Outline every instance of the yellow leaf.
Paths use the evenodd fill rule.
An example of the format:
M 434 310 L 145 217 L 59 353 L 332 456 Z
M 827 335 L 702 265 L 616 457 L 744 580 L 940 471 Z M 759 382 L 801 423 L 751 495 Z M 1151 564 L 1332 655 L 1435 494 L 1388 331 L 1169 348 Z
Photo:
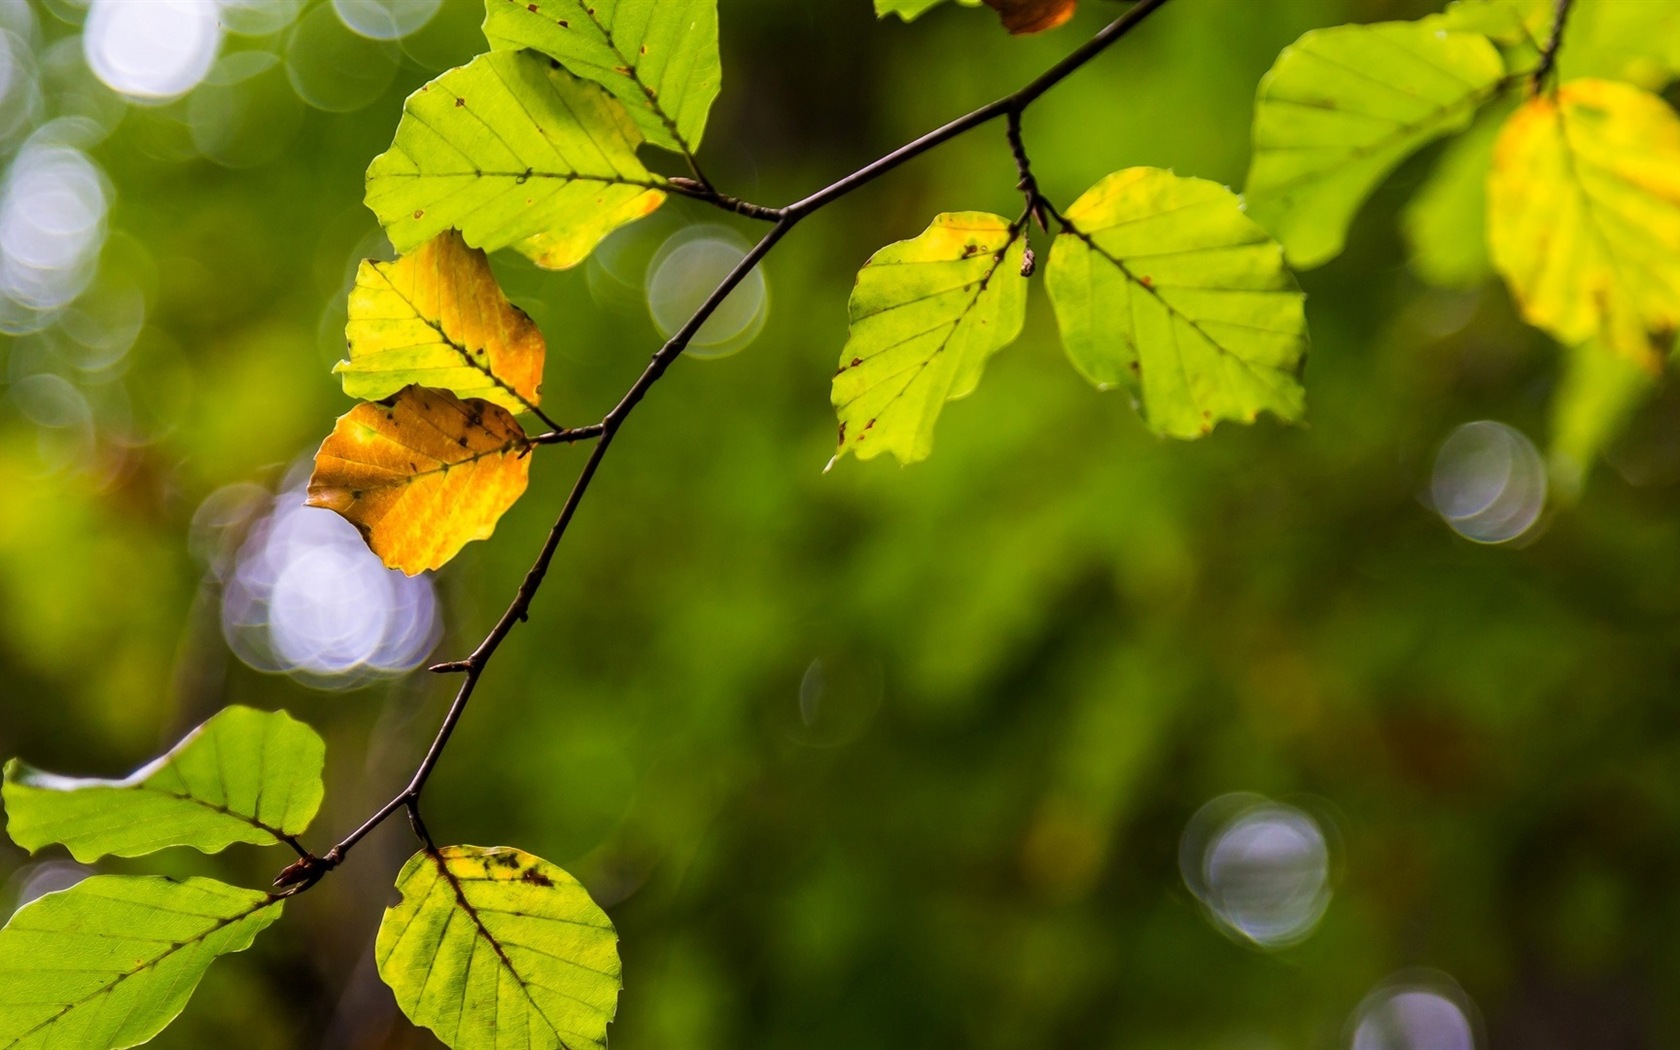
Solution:
M 1499 137 L 1488 182 L 1488 235 L 1493 262 L 1506 279 L 1526 319 L 1568 345 L 1597 340 L 1620 355 L 1655 371 L 1680 321 L 1680 118 L 1658 97 L 1626 84 L 1585 78 L 1563 84 L 1553 97 L 1537 97 L 1516 111 Z
M 447 230 L 394 262 L 362 261 L 349 299 L 348 360 L 336 364 L 347 395 L 368 400 L 384 398 L 411 384 L 447 389 L 462 397 L 479 397 L 514 412 L 533 411 L 538 403 L 546 345 L 531 318 L 509 302 L 497 284 L 483 251 L 468 247 L 457 230 Z
M 527 488 L 530 442 L 510 413 L 484 400 L 458 398 L 447 392 L 410 385 L 385 401 L 361 404 L 340 418 L 318 452 L 308 488 L 308 505 L 333 509 L 357 527 L 386 565 L 412 575 L 444 565 L 468 542 L 489 537 L 500 517 Z

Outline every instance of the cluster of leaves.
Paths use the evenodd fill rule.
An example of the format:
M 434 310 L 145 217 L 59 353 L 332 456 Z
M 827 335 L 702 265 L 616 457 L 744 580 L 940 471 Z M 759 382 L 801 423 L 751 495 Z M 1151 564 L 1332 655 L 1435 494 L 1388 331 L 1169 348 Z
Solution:
M 1566 346 L 1569 365 L 1554 411 L 1553 473 L 1566 494 L 1575 491 L 1592 459 L 1652 387 L 1671 351 L 1680 321 L 1680 118 L 1653 90 L 1680 76 L 1680 5 L 1669 0 L 1587 0 L 1561 5 L 1552 0 L 1459 0 L 1440 14 L 1417 21 L 1345 26 L 1309 32 L 1284 51 L 1258 87 L 1253 152 L 1245 193 L 1251 215 L 1281 240 L 1292 266 L 1317 267 L 1340 253 L 1351 218 L 1373 189 L 1407 157 L 1438 138 L 1455 135 L 1403 219 L 1419 277 L 1443 287 L 1474 287 L 1498 271 L 1525 319 Z
M 385 912 L 377 942 L 377 966 L 406 1012 L 456 1047 L 505 1045 L 510 1032 L 528 1046 L 603 1046 L 619 988 L 616 935 L 610 922 L 573 878 L 548 862 L 513 849 L 456 846 L 421 850 L 405 866 L 397 882 L 398 901 Z M 98 874 L 20 908 L 0 934 L 0 1047 L 119 1048 L 148 1041 L 178 1015 L 212 961 L 245 948 L 279 917 L 294 885 L 266 892 L 206 879 Z M 158 759 L 120 781 L 75 779 L 45 773 L 13 760 L 4 771 L 4 796 L 12 839 L 32 850 L 59 843 L 85 864 L 109 856 L 138 857 L 181 845 L 214 854 L 236 843 L 289 846 L 308 859 L 296 837 L 308 828 L 322 802 L 325 744 L 312 729 L 285 714 L 235 706 L 222 710 Z

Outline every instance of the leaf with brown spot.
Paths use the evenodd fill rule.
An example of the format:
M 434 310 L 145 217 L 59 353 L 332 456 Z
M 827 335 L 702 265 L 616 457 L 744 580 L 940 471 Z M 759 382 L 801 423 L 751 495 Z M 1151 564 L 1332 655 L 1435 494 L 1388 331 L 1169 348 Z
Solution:
M 508 411 L 481 399 L 461 399 L 447 392 L 410 385 L 385 402 L 361 404 L 341 417 L 319 450 L 308 489 L 308 504 L 336 511 L 356 526 L 386 565 L 412 575 L 442 566 L 470 541 L 490 537 L 500 516 L 523 494 L 527 484 L 531 446 L 523 430 Z
M 538 406 L 545 351 L 543 336 L 528 316 L 510 303 L 498 285 L 483 251 L 467 246 L 458 231 L 450 229 L 393 262 L 363 260 L 349 298 L 349 322 L 346 329 L 349 359 L 334 365 L 348 395 L 367 400 L 384 398 L 411 384 L 446 389 L 462 397 L 479 397 L 514 412 L 530 412 Z
M 374 159 L 367 170 L 365 199 L 398 251 L 409 252 L 450 227 L 459 229 L 467 243 L 490 252 L 511 246 L 544 268 L 563 269 L 579 264 L 611 231 L 648 215 L 664 200 L 665 179 L 648 171 L 635 153 L 644 138 L 623 106 L 599 87 L 552 66 L 547 58 L 530 51 L 497 51 L 446 72 L 408 97 L 391 148 Z
M 1004 26 L 1010 33 L 1016 35 L 1036 33 L 1062 25 L 1072 17 L 1077 7 L 1077 0 L 985 0 L 987 6 L 997 11 Z
M 1025 240 L 1020 229 L 1001 216 L 979 212 L 943 213 L 919 236 L 883 247 L 860 270 L 849 302 L 850 332 L 831 385 L 831 398 L 840 426 L 836 458 L 850 451 L 863 460 L 890 451 L 903 465 L 926 458 L 931 452 L 934 428 L 946 402 L 968 396 L 977 386 L 988 359 L 1016 338 L 1024 319 L 1028 283 L 1020 275 Z
M 379 972 L 408 1018 L 428 1028 L 454 1050 L 494 1050 L 500 1046 L 540 1050 L 604 1050 L 608 1025 L 616 1011 L 621 972 L 614 926 L 574 877 L 543 859 L 508 847 L 451 846 L 414 854 L 397 878 L 402 899 L 384 913 L 374 951 Z

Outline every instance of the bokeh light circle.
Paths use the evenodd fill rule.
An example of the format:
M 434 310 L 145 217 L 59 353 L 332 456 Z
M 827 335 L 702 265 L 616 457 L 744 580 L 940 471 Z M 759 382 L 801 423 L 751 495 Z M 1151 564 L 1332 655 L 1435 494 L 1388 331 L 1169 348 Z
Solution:
M 1180 862 L 1183 879 L 1220 927 L 1240 938 L 1264 948 L 1281 948 L 1297 943 L 1314 931 L 1331 899 L 1331 858 L 1328 838 L 1318 821 L 1301 809 L 1242 792 L 1219 797 L 1204 805 L 1188 824 L 1181 843 Z
M 1458 426 L 1444 441 L 1435 459 L 1430 488 L 1433 506 L 1447 524 L 1460 535 L 1477 543 L 1494 544 L 1509 542 L 1527 533 L 1539 518 L 1548 492 L 1545 464 L 1532 442 L 1518 430 L 1497 421 L 1483 420 Z
M 305 0 L 218 0 L 220 21 L 227 32 L 247 36 L 264 36 L 279 32 L 294 22 L 305 6 Z
M 58 310 L 74 299 L 89 284 L 105 235 L 108 194 L 102 172 L 79 149 L 42 142 L 38 132 L 21 149 L 0 189 L 0 296 L 23 309 L 16 312 L 17 326 L 0 325 L 0 329 L 14 333 L 30 330 L 28 314 Z
M 1350 1050 L 1475 1050 L 1478 1045 L 1476 1012 L 1469 999 L 1448 976 L 1429 971 L 1417 971 L 1388 979 L 1362 1001 L 1353 1016 Z
M 286 41 L 285 62 L 288 77 L 297 95 L 314 108 L 330 112 L 350 112 L 364 108 L 380 96 L 395 78 L 401 53 L 395 44 L 355 34 L 343 24 L 330 5 L 322 4 L 309 11 L 292 28 Z
M 221 37 L 218 6 L 213 0 L 93 0 L 84 29 L 83 42 L 88 65 L 102 82 L 121 95 L 140 100 L 166 100 L 182 96 L 204 79 L 214 61 Z
M 748 252 L 750 246 L 730 228 L 710 223 L 683 228 L 666 240 L 649 263 L 646 280 L 648 305 L 653 321 L 663 336 L 669 337 L 683 326 Z M 740 351 L 754 339 L 764 324 L 768 305 L 767 286 L 762 270 L 756 266 L 731 292 L 695 335 L 684 356 L 703 359 L 723 357 Z
M 332 7 L 345 26 L 361 36 L 377 40 L 392 41 L 411 35 L 426 25 L 441 7 L 441 0 L 331 0 Z
M 873 720 L 883 701 L 884 672 L 880 663 L 869 654 L 832 647 L 812 658 L 799 679 L 794 717 L 789 720 L 788 732 L 797 742 L 810 747 L 837 747 L 861 738 Z
M 224 55 L 188 102 L 188 121 L 194 146 L 205 157 L 227 168 L 246 168 L 260 165 L 278 158 L 290 144 L 302 121 L 303 105 L 291 87 L 285 70 L 273 52 L 250 50 Z
M 224 638 L 241 661 L 260 671 L 285 674 L 321 690 L 352 688 L 417 667 L 435 647 L 441 631 L 433 585 L 429 576 L 410 577 L 385 568 L 350 524 L 333 512 L 306 506 L 301 479 L 274 498 L 266 514 L 250 526 L 228 570 L 223 535 L 249 518 L 249 491 L 224 489 L 211 496 L 195 517 L 195 547 L 223 580 L 222 619 Z

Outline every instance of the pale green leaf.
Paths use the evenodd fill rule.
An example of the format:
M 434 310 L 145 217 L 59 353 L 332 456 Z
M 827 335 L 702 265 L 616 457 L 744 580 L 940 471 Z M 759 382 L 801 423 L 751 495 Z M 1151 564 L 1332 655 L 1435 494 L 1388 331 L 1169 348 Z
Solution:
M 546 347 L 540 330 L 523 311 L 512 305 L 500 288 L 483 252 L 466 246 L 457 230 L 448 230 L 393 262 L 363 260 L 349 296 L 346 332 L 348 359 L 335 364 L 347 395 L 371 401 L 390 397 L 411 384 L 444 389 L 464 398 L 478 397 L 515 413 L 533 411 L 539 402 Z
M 877 17 L 885 17 L 890 14 L 895 14 L 908 23 L 946 0 L 874 0 L 874 7 Z M 964 6 L 979 6 L 982 0 L 955 0 Z
M 1308 343 L 1301 291 L 1283 263 L 1281 248 L 1243 212 L 1240 202 L 1228 189 L 1211 182 L 1140 166 L 1109 175 L 1078 199 L 1064 215 L 1068 228 L 1055 239 L 1046 280 L 1067 352 L 1078 370 L 1102 390 L 1121 385 L 1130 390 L 1146 423 L 1156 432 L 1175 437 L 1198 437 L 1224 418 L 1251 423 L 1262 410 L 1292 422 L 1302 416 L 1304 395 L 1298 378 Z
M 1284 50 L 1258 87 L 1253 132 L 1253 155 L 1244 193 L 1251 216 L 1281 241 L 1293 266 L 1308 267 L 1324 263 L 1341 252 L 1352 216 L 1374 188 L 1406 157 L 1437 137 L 1466 127 L 1478 107 L 1497 91 L 1504 67 L 1498 53 L 1486 39 L 1476 34 L 1433 31 L 1413 23 L 1390 22 L 1310 31 Z
M 161 757 L 122 780 L 77 779 L 41 772 L 15 759 L 6 765 L 3 790 L 12 840 L 32 851 L 50 843 L 63 843 L 77 859 L 86 863 L 107 855 L 135 857 L 180 844 L 212 854 L 234 843 L 274 844 L 305 831 L 322 802 L 324 743 L 314 730 L 284 713 L 232 706 L 213 716 Z
M 1479 284 L 1493 273 L 1485 235 L 1486 181 L 1500 127 L 1513 109 L 1511 104 L 1496 104 L 1479 115 L 1472 127 L 1447 145 L 1427 179 L 1406 206 L 1401 217 L 1401 227 L 1409 248 L 1409 260 L 1416 275 L 1437 287 L 1468 288 Z
M 1632 414 L 1654 393 L 1658 379 L 1643 367 L 1592 342 L 1567 349 L 1565 372 L 1554 395 L 1551 407 L 1551 440 L 1548 452 L 1549 470 L 1554 488 L 1566 499 L 1576 499 L 1595 461 L 1623 431 Z
M 689 155 L 700 145 L 709 109 L 721 86 L 716 0 L 486 0 L 485 35 L 497 49 L 534 49 L 554 58 L 576 75 L 601 84 L 625 106 L 649 143 Z
M 379 971 L 408 1018 L 432 1031 L 454 1050 L 498 1050 L 515 1047 L 537 1050 L 604 1048 L 621 983 L 616 934 L 610 921 L 571 875 L 542 859 L 508 847 L 454 846 L 415 854 L 402 869 L 396 885 L 400 900 L 385 911 L 374 949 Z
M 919 237 L 891 244 L 877 252 L 860 271 L 849 303 L 850 333 L 832 383 L 831 399 L 840 422 L 836 457 L 851 451 L 864 460 L 889 450 L 904 464 L 925 458 L 931 451 L 934 427 L 945 402 L 971 394 L 989 357 L 1016 338 L 1024 318 L 1027 283 L 1021 272 L 1025 244 L 1020 230 L 1000 216 L 976 212 L 940 214 Z
M 1656 90 L 1680 74 L 1680 0 L 1582 0 L 1572 6 L 1557 64 L 1561 78 L 1600 77 L 1625 80 Z M 1508 73 L 1523 76 L 1535 69 L 1551 34 L 1557 0 L 1456 0 L 1440 14 L 1423 19 L 1420 24 L 1433 29 L 1482 33 L 1501 49 Z
M 1568 345 L 1597 341 L 1609 350 L 1655 371 L 1680 325 L 1680 118 L 1662 99 L 1624 83 L 1589 79 L 1566 82 L 1554 94 L 1535 97 L 1513 113 L 1499 136 L 1488 183 L 1488 232 L 1491 255 L 1527 320 Z
M 198 877 L 180 881 L 159 877 L 94 876 L 64 891 L 48 894 L 19 909 L 0 933 L 0 1050 L 110 1050 L 138 1045 L 151 1039 L 181 1012 L 209 965 L 220 955 L 245 950 L 259 932 L 281 916 L 281 898 Z
M 664 200 L 664 180 L 648 171 L 635 154 L 642 137 L 623 107 L 598 87 L 554 67 L 550 60 L 531 52 L 500 51 L 480 56 L 467 65 L 448 71 L 408 97 L 391 149 L 375 158 L 368 170 L 366 203 L 381 220 L 395 249 L 406 253 L 450 227 L 460 230 L 467 244 L 489 251 L 511 246 L 546 268 L 565 268 L 581 262 L 608 233 L 653 211 Z

